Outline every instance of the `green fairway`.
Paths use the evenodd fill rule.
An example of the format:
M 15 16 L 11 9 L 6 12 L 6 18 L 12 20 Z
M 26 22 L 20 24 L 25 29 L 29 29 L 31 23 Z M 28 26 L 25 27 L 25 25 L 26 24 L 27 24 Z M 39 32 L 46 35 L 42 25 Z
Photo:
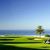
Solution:
M 37 49 L 50 49 L 50 44 L 38 43 L 31 43 L 33 44 L 27 43 L 29 44 L 4 44 L 7 45 L 18 47 L 28 48 Z
M 29 49 L 30 47 L 30 50 L 33 49 L 31 50 L 35 49 L 34 50 L 44 49 L 42 50 L 46 49 L 44 50 L 49 49 L 50 50 L 50 44 L 44 44 L 44 40 L 48 38 L 45 38 L 33 37 L 22 36 L 20 37 L 0 37 L 0 45 L 8 46 L 12 46 L 16 47 L 16 50 L 18 46 L 19 48 L 17 49 L 22 48 Z M 37 41 L 37 39 L 38 39 L 38 40 Z
M 16 38 L 12 37 L 0 37 L 0 42 L 3 41 L 3 42 L 5 41 L 8 42 L 6 41 L 13 42 L 41 42 L 45 39 L 43 38 L 40 39 L 42 40 L 33 40 L 37 37 L 27 37 L 23 36 L 25 37 L 14 37 Z

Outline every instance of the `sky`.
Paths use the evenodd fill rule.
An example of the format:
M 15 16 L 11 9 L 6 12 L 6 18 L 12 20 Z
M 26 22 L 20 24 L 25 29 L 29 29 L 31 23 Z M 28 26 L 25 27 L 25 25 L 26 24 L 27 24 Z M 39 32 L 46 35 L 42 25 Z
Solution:
M 50 29 L 50 0 L 0 0 L 0 30 L 32 30 L 36 28 L 36 27 L 40 25 L 43 26 L 44 29 Z

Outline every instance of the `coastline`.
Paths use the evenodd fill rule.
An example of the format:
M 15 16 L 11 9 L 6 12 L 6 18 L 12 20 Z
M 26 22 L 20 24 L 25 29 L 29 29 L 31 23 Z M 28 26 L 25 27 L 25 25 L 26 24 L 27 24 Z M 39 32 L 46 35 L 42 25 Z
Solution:
M 40 37 L 39 35 L 23 35 L 23 36 L 34 37 Z M 43 35 L 42 35 L 40 36 L 42 37 L 46 37 Z
M 6 36 L 11 37 L 15 37 L 18 36 L 16 37 L 21 36 L 32 37 L 40 37 L 39 35 L 0 35 L 0 37 L 8 37 Z M 44 37 L 46 36 L 42 35 L 40 36 L 43 37 Z

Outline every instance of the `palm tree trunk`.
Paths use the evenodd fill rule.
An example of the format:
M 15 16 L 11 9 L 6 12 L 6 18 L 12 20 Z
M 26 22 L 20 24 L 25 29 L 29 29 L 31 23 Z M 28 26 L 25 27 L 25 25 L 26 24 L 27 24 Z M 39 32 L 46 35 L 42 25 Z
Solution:
M 40 34 L 40 39 L 41 37 L 41 32 Z

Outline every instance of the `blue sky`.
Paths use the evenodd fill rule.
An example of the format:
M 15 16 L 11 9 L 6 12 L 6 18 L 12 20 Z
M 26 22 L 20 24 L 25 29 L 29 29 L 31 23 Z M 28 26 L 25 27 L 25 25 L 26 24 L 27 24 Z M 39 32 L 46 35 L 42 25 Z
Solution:
M 0 0 L 0 29 L 4 29 L 2 30 L 6 29 L 10 30 L 9 29 L 13 30 L 12 29 L 16 30 L 17 28 L 17 30 L 20 29 L 18 30 L 23 29 L 34 29 L 39 25 L 43 26 L 45 29 L 50 29 L 50 0 Z

